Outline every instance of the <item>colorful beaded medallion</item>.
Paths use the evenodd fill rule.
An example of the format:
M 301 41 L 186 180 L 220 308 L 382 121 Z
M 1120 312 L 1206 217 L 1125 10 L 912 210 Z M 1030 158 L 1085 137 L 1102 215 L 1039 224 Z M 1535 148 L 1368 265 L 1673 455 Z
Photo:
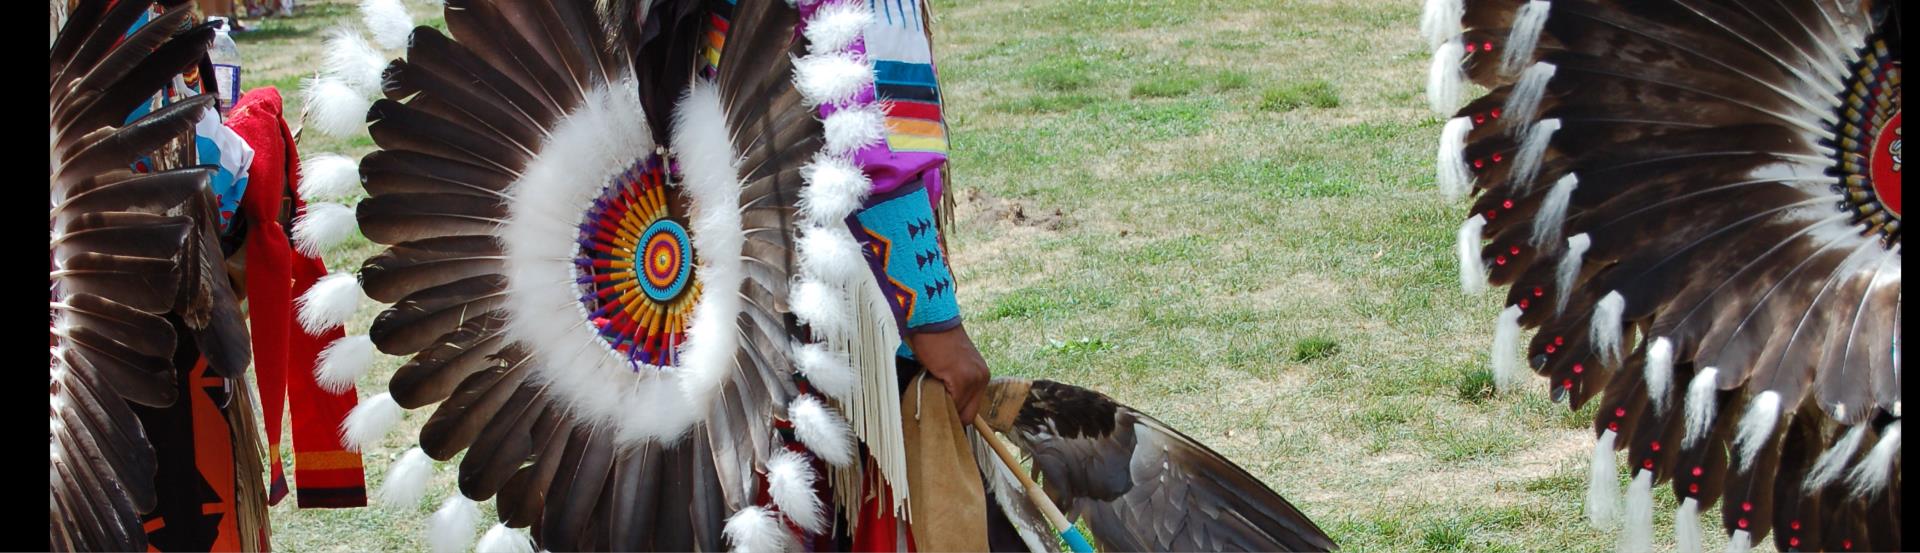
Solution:
M 1891 243 L 1899 243 L 1901 211 L 1901 64 L 1897 51 L 1890 51 L 1886 40 L 1876 38 L 1863 50 L 1845 91 L 1836 134 L 1833 145 L 1838 151 L 1839 175 L 1843 181 L 1835 188 L 1846 198 L 1841 207 L 1854 215 L 1854 220 Z
M 684 341 L 687 324 L 701 289 L 693 274 L 694 252 L 683 219 L 672 213 L 677 197 L 667 184 L 671 171 L 659 156 L 649 156 L 612 180 L 584 215 L 575 262 L 579 272 L 580 299 L 593 325 L 611 348 L 628 359 L 636 371 L 642 366 L 675 366 L 675 349 Z

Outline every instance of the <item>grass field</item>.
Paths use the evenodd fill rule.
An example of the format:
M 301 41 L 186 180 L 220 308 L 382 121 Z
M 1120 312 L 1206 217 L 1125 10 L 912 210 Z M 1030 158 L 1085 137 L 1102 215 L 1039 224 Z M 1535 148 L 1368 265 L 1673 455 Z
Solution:
M 1416 36 L 1417 0 L 936 0 L 935 31 L 953 148 L 951 173 L 962 192 L 952 253 L 969 328 L 996 373 L 1054 379 L 1096 388 L 1186 431 L 1251 470 L 1311 515 L 1349 551 L 1611 551 L 1614 534 L 1591 529 L 1582 516 L 1590 415 L 1547 401 L 1540 381 L 1522 393 L 1495 395 L 1485 366 L 1498 299 L 1461 295 L 1451 255 L 1452 234 L 1465 205 L 1446 203 L 1432 186 L 1432 150 L 1441 124 L 1421 98 L 1427 52 Z M 286 551 L 422 550 L 425 519 L 452 488 L 454 465 L 442 465 L 428 499 L 412 510 L 299 511 L 288 502 L 273 511 L 275 549 Z M 250 86 L 273 85 L 291 93 L 318 66 L 326 28 L 355 19 L 350 2 L 309 2 L 299 17 L 265 21 L 239 37 Z M 429 413 L 419 411 L 368 456 L 369 485 L 374 487 Z M 336 141 L 310 134 L 302 151 L 364 154 L 371 140 Z M 1656 490 L 1656 543 L 1670 543 L 1672 496 Z M 361 382 L 363 396 L 379 392 L 400 359 L 388 358 Z M 363 242 L 330 256 L 330 264 L 349 268 L 376 250 Z M 412 10 L 422 24 L 439 24 L 433 7 L 419 2 Z M 349 329 L 362 332 L 377 311 L 369 305 Z

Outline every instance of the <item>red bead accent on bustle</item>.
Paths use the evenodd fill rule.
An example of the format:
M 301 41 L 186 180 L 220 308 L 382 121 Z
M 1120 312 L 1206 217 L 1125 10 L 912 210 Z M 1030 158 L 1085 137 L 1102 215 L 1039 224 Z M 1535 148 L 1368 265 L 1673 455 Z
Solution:
M 1584 370 L 1583 365 L 1579 363 L 1575 363 L 1572 368 L 1572 372 L 1576 374 L 1581 374 Z
M 1544 351 L 1548 354 L 1552 354 L 1556 352 L 1556 347 L 1550 344 L 1544 347 Z
M 1533 295 L 1536 297 L 1544 297 L 1544 289 L 1541 287 L 1535 287 L 1533 290 Z M 1556 343 L 1559 343 L 1559 338 L 1556 338 Z
M 1690 493 L 1695 494 L 1699 493 L 1699 484 L 1689 484 L 1688 489 Z
M 1741 506 L 1742 512 L 1751 512 L 1753 509 L 1753 504 L 1750 502 L 1742 502 Z
M 1737 525 L 1740 529 L 1744 529 L 1748 528 L 1749 524 L 1748 520 L 1744 518 L 1737 519 Z
M 1615 417 L 1622 417 L 1626 414 L 1626 410 L 1622 407 L 1616 407 L 1615 413 Z
M 1691 473 L 1693 477 L 1698 477 L 1702 476 L 1703 472 L 1703 468 L 1697 466 L 1692 469 Z
M 1650 470 L 1654 468 L 1654 462 L 1651 458 L 1643 461 L 1643 468 Z
M 1529 308 L 1529 300 L 1524 299 L 1518 302 L 1517 306 L 1523 310 L 1523 311 Z
M 1788 541 L 1789 547 L 1799 547 L 1800 543 L 1800 539 L 1797 537 L 1791 537 Z
M 1794 520 L 1790 522 L 1790 529 L 1797 531 L 1801 529 L 1801 524 L 1799 520 Z
M 1502 209 L 1511 209 L 1514 207 L 1514 203 L 1512 199 L 1507 199 L 1502 201 Z
M 1651 451 L 1656 452 L 1661 451 L 1661 446 L 1659 441 L 1652 441 L 1650 445 Z

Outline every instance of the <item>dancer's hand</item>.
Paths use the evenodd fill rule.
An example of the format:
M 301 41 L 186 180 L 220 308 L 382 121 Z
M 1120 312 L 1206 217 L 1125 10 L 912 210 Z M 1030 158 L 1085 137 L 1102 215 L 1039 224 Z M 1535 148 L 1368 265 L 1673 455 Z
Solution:
M 988 367 L 961 325 L 949 330 L 911 334 L 906 338 L 915 356 L 932 376 L 943 384 L 957 409 L 961 421 L 972 421 L 981 405 L 985 388 L 991 377 Z

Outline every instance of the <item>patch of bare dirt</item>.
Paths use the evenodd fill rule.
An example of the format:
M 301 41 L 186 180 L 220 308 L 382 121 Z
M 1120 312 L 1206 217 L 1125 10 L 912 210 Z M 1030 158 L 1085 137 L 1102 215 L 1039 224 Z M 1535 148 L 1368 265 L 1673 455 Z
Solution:
M 967 188 L 958 200 L 958 219 L 964 221 L 988 221 L 998 224 L 1006 224 L 1017 227 L 1027 227 L 1053 231 L 1059 230 L 1066 221 L 1066 216 L 1060 208 L 1034 210 L 1030 212 L 1023 202 L 996 197 L 978 188 Z

